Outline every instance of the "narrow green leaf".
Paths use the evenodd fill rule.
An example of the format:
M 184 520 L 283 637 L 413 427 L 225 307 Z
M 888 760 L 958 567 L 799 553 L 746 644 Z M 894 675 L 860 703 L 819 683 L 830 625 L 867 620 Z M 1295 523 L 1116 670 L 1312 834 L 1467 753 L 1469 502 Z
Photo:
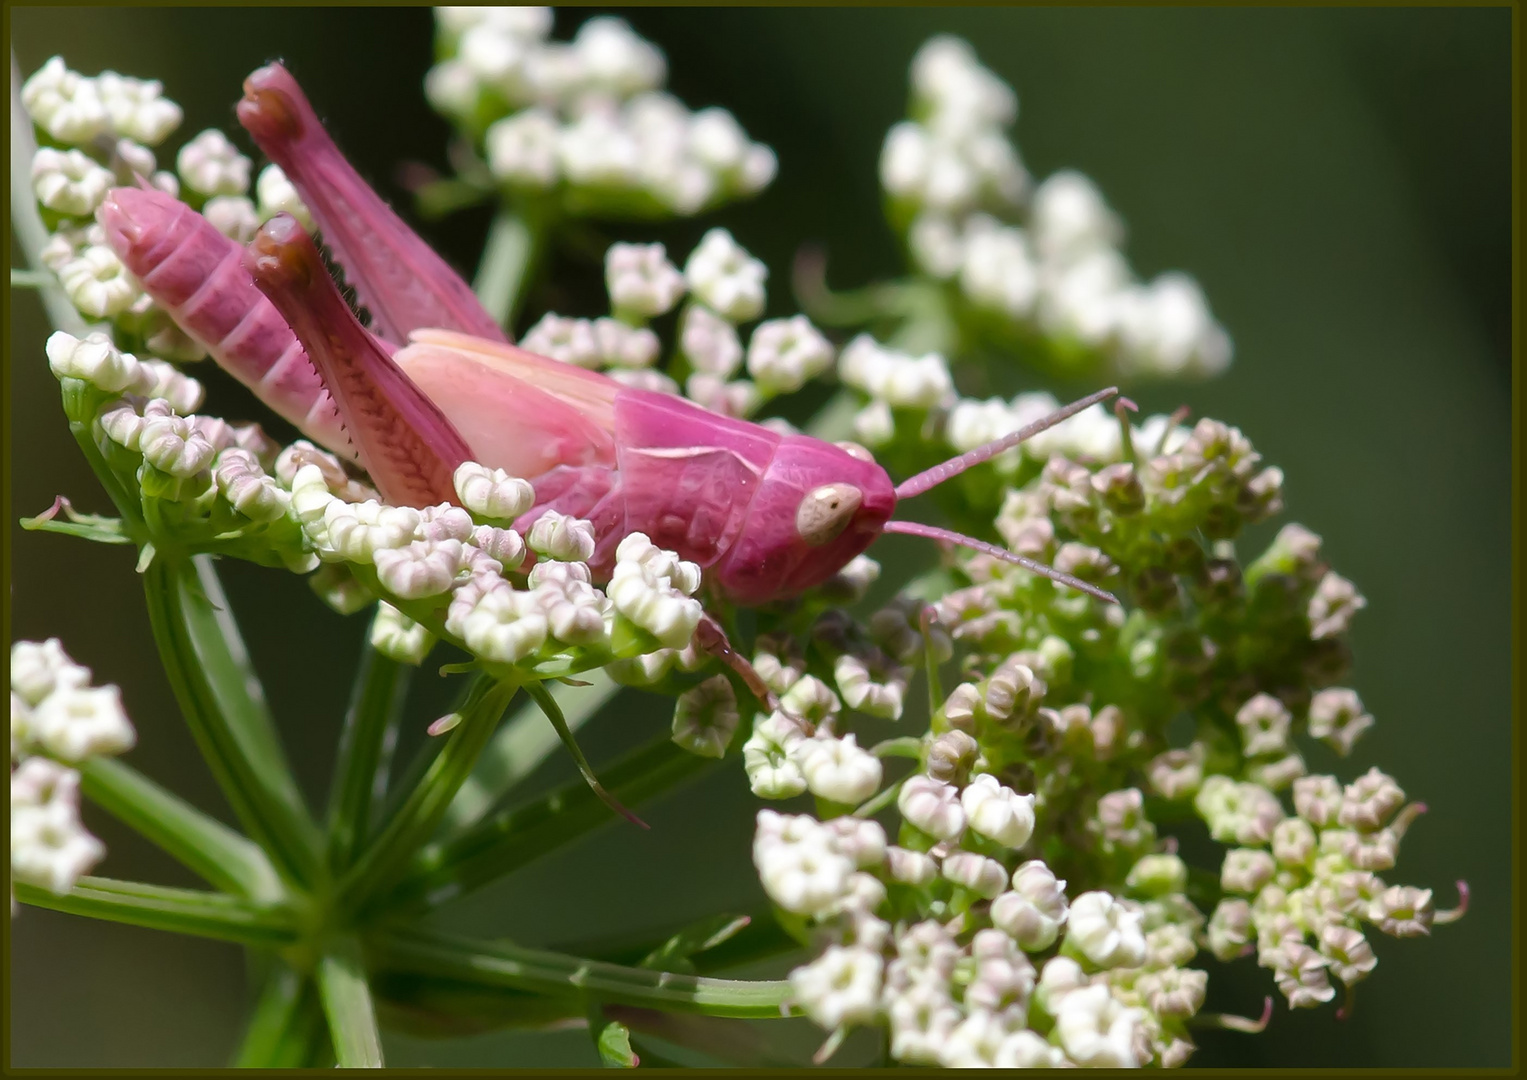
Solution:
M 335 777 L 332 783 L 328 816 L 328 850 L 330 869 L 340 874 L 350 865 L 366 836 L 376 784 L 376 774 L 390 736 L 394 742 L 413 668 L 378 653 L 368 642 L 363 651 L 341 737 Z
M 614 820 L 599 799 L 579 778 L 527 804 L 497 812 L 454 838 L 427 846 L 414 861 L 408 877 L 387 901 L 388 907 L 414 911 L 450 900 L 501 876 L 574 839 Z M 718 762 L 682 750 L 665 735 L 626 756 L 605 770 L 610 792 L 633 806 L 694 776 Z
M 512 788 L 541 765 L 560 743 L 556 730 L 548 725 L 542 712 L 534 702 L 528 701 L 509 717 L 482 755 L 476 767 L 453 801 L 441 829 L 448 835 L 464 829 L 477 821 Z M 599 668 L 585 675 L 586 686 L 554 685 L 548 691 L 562 711 L 568 730 L 576 732 L 622 689 Z
M 603 1065 L 610 1068 L 636 1068 L 640 1062 L 631 1045 L 629 1029 L 623 1024 L 607 1017 L 602 1008 L 596 1005 L 590 1009 L 588 1017 L 589 1031 Z
M 120 761 L 96 756 L 80 764 L 83 792 L 87 797 L 177 859 L 217 889 L 253 899 L 271 901 L 282 899 L 285 891 L 267 857 L 258 846 Z
M 39 907 L 133 925 L 251 945 L 279 946 L 293 943 L 298 936 L 293 911 L 283 906 L 259 903 L 222 893 L 157 886 L 85 876 L 68 895 L 59 896 L 46 889 L 19 882 L 13 884 L 18 901 Z
M 335 940 L 319 960 L 316 977 L 338 1065 L 342 1068 L 384 1068 L 379 1029 L 359 945 L 353 937 L 343 937 Z
M 605 805 L 628 820 L 644 829 L 650 827 L 623 805 L 602 786 L 572 734 L 555 700 L 543 684 L 534 682 L 526 685 L 527 693 L 540 707 L 561 741 L 572 757 L 586 784 Z
M 546 951 L 524 948 L 501 941 L 476 941 L 431 930 L 414 929 L 385 932 L 377 939 L 372 954 L 377 969 L 411 972 L 489 986 L 501 986 L 555 995 L 581 991 L 607 1002 L 721 1016 L 769 1018 L 779 1017 L 792 988 L 787 981 L 724 980 L 619 966 Z
M 693 971 L 691 957 L 722 944 L 747 927 L 753 921 L 746 915 L 719 914 L 699 921 L 673 935 L 661 946 L 644 957 L 638 966 L 655 970 L 680 971 Z
M 506 205 L 500 208 L 490 226 L 485 246 L 472 287 L 483 306 L 500 326 L 511 329 L 527 289 L 528 282 L 543 245 L 546 228 L 539 218 Z
M 120 545 L 132 544 L 134 540 L 122 531 L 121 519 L 107 518 L 102 520 L 113 524 L 92 523 L 71 521 L 61 521 L 40 517 L 18 519 L 23 530 L 48 532 L 75 537 L 95 542 Z
M 319 997 L 313 980 L 297 971 L 280 957 L 273 957 L 264 985 L 252 1011 L 243 1037 L 231 1063 L 234 1068 L 298 1068 L 307 1061 L 318 1038 L 327 1039 Z
M 393 883 L 438 826 L 457 790 L 467 777 L 518 687 L 485 677 L 477 681 L 462 711 L 465 720 L 446 737 L 446 744 L 399 810 L 362 852 L 339 885 L 337 903 L 342 911 L 358 912 Z
M 267 852 L 280 875 L 298 887 L 310 887 L 318 878 L 318 832 L 299 794 L 230 611 L 209 562 L 166 556 L 154 560 L 143 577 L 148 611 L 165 670 L 190 729 L 216 779 L 245 830 Z

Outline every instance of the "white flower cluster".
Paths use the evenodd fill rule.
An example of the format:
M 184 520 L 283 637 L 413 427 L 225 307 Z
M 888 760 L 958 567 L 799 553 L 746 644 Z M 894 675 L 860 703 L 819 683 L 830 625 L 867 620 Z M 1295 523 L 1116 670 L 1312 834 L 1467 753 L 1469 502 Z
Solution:
M 69 70 L 61 56 L 55 56 L 24 82 L 21 101 L 32 121 L 58 143 L 77 145 L 89 144 L 104 135 L 128 139 L 147 146 L 157 145 L 180 124 L 183 110 L 163 95 L 162 83 L 123 76 L 109 70 L 92 79 Z
M 1375 768 L 1346 786 L 1330 775 L 1301 775 L 1291 781 L 1295 815 L 1286 815 L 1278 798 L 1265 788 L 1213 775 L 1203 781 L 1193 803 L 1216 839 L 1239 845 L 1226 850 L 1220 884 L 1226 895 L 1212 915 L 1203 940 L 1212 953 L 1226 961 L 1254 952 L 1260 965 L 1270 969 L 1291 1008 L 1313 1008 L 1335 998 L 1333 978 L 1349 988 L 1371 972 L 1378 962 L 1363 932 L 1364 922 L 1397 938 L 1429 934 L 1432 925 L 1457 919 L 1464 910 L 1436 911 L 1430 890 L 1386 884 L 1378 875 L 1395 867 L 1401 837 L 1424 808 L 1407 802 L 1396 781 Z M 1277 737 L 1285 722 L 1268 703 L 1254 697 L 1237 717 L 1248 740 Z
M 765 892 L 781 909 L 810 921 L 815 938 L 827 944 L 817 958 L 791 972 L 794 1002 L 835 1039 L 852 1026 L 887 1027 L 892 1057 L 903 1063 L 960 1067 L 1134 1067 L 1150 1063 L 1180 1064 L 1192 1050 L 1181 1025 L 1202 1003 L 1205 975 L 1180 966 L 1196 952 L 1192 931 L 1202 919 L 1179 893 L 1142 903 L 1121 900 L 1106 892 L 1085 893 L 1068 904 L 1064 886 L 1041 860 L 1029 859 L 1011 872 L 992 854 L 1027 844 L 1034 826 L 1033 796 L 1019 796 L 988 774 L 979 774 L 962 790 L 919 773 L 908 780 L 899 803 L 906 820 L 935 844 L 925 849 L 890 845 L 880 824 L 848 816 L 824 820 L 759 811 L 753 854 Z M 915 898 L 920 915 L 887 920 L 887 898 L 893 889 Z M 983 904 L 973 909 L 939 900 L 951 886 Z M 951 841 L 969 829 L 981 851 L 955 848 Z M 1059 954 L 1044 960 L 1062 936 Z
M 1185 273 L 1167 273 L 1146 284 L 1137 283 L 1119 250 L 1123 228 L 1090 179 L 1072 170 L 1055 173 L 1031 191 L 1028 176 L 1004 130 L 1016 118 L 1017 104 L 1011 89 L 980 63 L 967 43 L 951 37 L 937 37 L 925 44 L 912 63 L 914 121 L 900 123 L 889 131 L 881 158 L 881 183 L 905 219 L 909 247 L 920 270 L 934 278 L 955 282 L 970 307 L 1025 333 L 1037 333 L 1054 343 L 1056 356 L 1071 364 L 1102 357 L 1121 375 L 1204 376 L 1220 373 L 1231 360 L 1231 341 L 1211 315 L 1199 285 Z
M 628 386 L 677 395 L 679 384 L 656 368 L 662 344 L 645 322 L 672 310 L 687 292 L 692 300 L 681 310 L 678 347 L 688 371 L 683 393 L 702 406 L 729 416 L 747 417 L 774 395 L 793 392 L 831 367 L 834 353 L 831 343 L 803 316 L 757 322 L 745 347 L 737 326 L 758 318 L 765 308 L 767 268 L 738 244 L 726 229 L 709 229 L 686 261 L 682 273 L 668 258 L 664 245 L 613 244 L 606 253 L 606 282 L 613 316 L 591 319 L 545 314 L 526 334 L 521 343 L 527 350 L 586 368 L 600 370 Z M 749 378 L 736 378 L 745 364 Z
M 140 361 L 116 348 L 108 334 L 95 332 L 80 340 L 63 331 L 57 331 L 48 338 L 45 348 L 50 368 L 56 377 L 79 379 L 109 393 L 131 393 L 142 397 L 164 399 L 173 412 L 187 414 L 200 405 L 205 394 L 201 384 L 163 361 L 153 360 Z
M 483 131 L 488 167 L 497 180 L 509 186 L 536 191 L 561 190 L 568 205 L 581 212 L 630 209 L 689 216 L 733 198 L 755 194 L 773 179 L 777 164 L 770 148 L 752 142 L 727 110 L 712 107 L 693 113 L 661 88 L 668 72 L 662 53 L 615 16 L 596 16 L 583 23 L 570 43 L 547 40 L 553 23 L 549 8 L 437 8 L 437 30 L 445 58 L 427 74 L 426 93 L 434 107 L 471 132 Z
M 117 686 L 92 687 L 90 670 L 72 661 L 56 638 L 41 643 L 23 641 L 13 644 L 10 655 L 11 741 L 11 870 L 13 879 L 64 894 L 104 856 L 104 846 L 82 826 L 79 811 L 80 774 L 69 766 L 94 756 L 119 754 L 134 746 L 136 734 L 125 713 Z
M 868 334 L 860 334 L 845 346 L 838 360 L 838 376 L 844 383 L 866 394 L 871 400 L 854 418 L 855 437 L 868 446 L 875 447 L 887 443 L 895 434 L 894 409 L 929 409 L 952 405 L 956 396 L 946 359 L 936 353 L 914 357 L 883 346 Z

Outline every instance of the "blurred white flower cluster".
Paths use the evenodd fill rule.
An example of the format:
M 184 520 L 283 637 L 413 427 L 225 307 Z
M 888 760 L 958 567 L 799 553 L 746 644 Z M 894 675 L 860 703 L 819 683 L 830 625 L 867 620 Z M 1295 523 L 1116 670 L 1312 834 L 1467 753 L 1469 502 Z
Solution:
M 79 808 L 81 774 L 73 767 L 92 757 L 121 754 L 135 745 L 136 734 L 122 706 L 120 691 L 115 685 L 91 686 L 91 672 L 68 657 L 57 638 L 41 642 L 18 641 L 10 651 L 11 826 L 11 873 L 13 879 L 63 895 L 106 854 L 103 844 L 83 827 Z
M 968 43 L 941 35 L 924 44 L 911 65 L 913 119 L 895 125 L 887 135 L 880 162 L 880 178 L 919 271 L 936 280 L 950 282 L 982 324 L 1002 328 L 1006 337 L 1043 339 L 1061 370 L 1087 371 L 1101 357 L 1117 376 L 1182 377 L 1216 375 L 1231 362 L 1231 340 L 1212 316 L 1197 282 L 1183 273 L 1166 273 L 1147 283 L 1137 282 L 1120 250 L 1124 228 L 1093 183 L 1081 174 L 1067 169 L 1033 186 L 1004 130 L 1016 120 L 1017 100 L 1011 89 L 980 64 Z
M 691 216 L 730 200 L 758 193 L 775 177 L 776 159 L 768 147 L 752 142 L 728 110 L 712 107 L 693 112 L 663 89 L 668 69 L 662 53 L 615 16 L 596 16 L 585 21 L 569 43 L 550 40 L 554 18 L 550 8 L 448 7 L 436 9 L 439 62 L 428 73 L 424 90 L 433 106 L 484 146 L 488 169 L 502 186 L 528 193 L 558 193 L 567 209 L 581 213 L 631 213 L 643 216 Z
M 709 229 L 680 269 L 669 260 L 664 244 L 615 243 L 606 251 L 605 279 L 613 315 L 593 319 L 547 314 L 528 330 L 520 343 L 529 351 L 605 373 L 630 387 L 679 394 L 681 377 L 685 395 L 710 410 L 736 417 L 748 417 L 772 397 L 797 390 L 832 367 L 833 344 L 803 316 L 756 321 L 744 346 L 739 326 L 757 320 L 765 309 L 767 267 L 738 244 L 726 229 Z M 660 369 L 662 342 L 647 323 L 681 305 L 676 352 L 668 366 L 673 376 Z
M 90 320 L 110 320 L 133 346 L 176 362 L 200 360 L 205 352 L 153 303 L 107 243 L 93 216 L 112 186 L 135 184 L 139 178 L 172 195 L 181 196 L 225 234 L 245 244 L 264 221 L 285 210 L 309 225 L 310 216 L 279 167 L 266 165 L 254 185 L 258 201 L 250 198 L 252 164 L 221 131 L 209 128 L 185 143 L 176 154 L 175 171 L 158 170 L 155 150 L 181 123 L 182 109 L 163 95 L 162 83 L 105 72 L 92 78 L 68 69 L 61 57 L 54 57 L 24 82 L 21 99 L 39 134 L 57 146 L 43 145 L 32 158 L 32 189 L 54 234 L 41 253 L 43 265 L 56 276 L 73 305 Z

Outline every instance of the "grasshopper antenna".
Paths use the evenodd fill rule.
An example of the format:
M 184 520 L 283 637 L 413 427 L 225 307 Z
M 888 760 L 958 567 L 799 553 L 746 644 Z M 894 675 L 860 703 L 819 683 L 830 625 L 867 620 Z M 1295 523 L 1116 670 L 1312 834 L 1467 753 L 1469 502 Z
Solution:
M 912 477 L 896 487 L 895 492 L 898 500 L 920 495 L 959 474 L 994 457 L 1082 411 L 1119 393 L 1118 387 L 1110 387 L 1068 404 L 1012 433 L 950 459 Z M 955 542 L 967 543 L 963 539 Z
M 1118 604 L 1118 598 L 1111 593 L 1074 576 L 996 545 L 946 529 L 914 522 L 893 520 L 885 523 L 882 531 L 922 537 L 969 548 L 1014 564 L 1058 583 L 1091 595 L 1106 602 Z
M 536 702 L 553 726 L 561 740 L 572 756 L 579 771 L 590 788 L 605 804 L 628 820 L 644 829 L 650 829 L 649 825 L 624 806 L 601 785 L 573 737 L 559 706 L 546 688 L 539 681 L 529 681 L 524 688 L 528 695 Z

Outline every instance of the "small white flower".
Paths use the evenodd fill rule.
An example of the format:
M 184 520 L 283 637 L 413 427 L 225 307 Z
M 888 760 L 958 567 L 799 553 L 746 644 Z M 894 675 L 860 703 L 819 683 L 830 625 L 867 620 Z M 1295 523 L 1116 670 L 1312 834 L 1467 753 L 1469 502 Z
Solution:
M 377 612 L 370 629 L 370 644 L 379 652 L 398 662 L 413 665 L 421 664 L 436 640 L 424 626 L 410 619 L 390 604 L 384 601 L 379 603 Z
M 258 229 L 262 220 L 252 200 L 241 195 L 237 196 L 219 196 L 209 199 L 202 210 L 203 215 L 219 232 L 241 244 L 248 244 Z
M 437 111 L 461 122 L 472 117 L 482 92 L 482 87 L 476 74 L 466 62 L 452 57 L 433 66 L 425 73 L 424 90 L 426 98 Z
M 1007 872 L 1000 862 L 972 852 L 958 850 L 944 857 L 941 868 L 942 873 L 945 878 L 989 900 L 1001 893 L 1007 880 Z
M 1368 772 L 1346 787 L 1337 820 L 1340 825 L 1361 830 L 1374 830 L 1380 828 L 1404 804 L 1405 796 L 1394 779 L 1373 766 Z
M 979 774 L 973 777 L 961 793 L 961 801 L 970 829 L 1008 848 L 1018 848 L 1027 842 L 1034 829 L 1034 795 L 1020 795 L 999 782 L 996 777 L 989 774 Z
M 1276 869 L 1273 856 L 1261 849 L 1238 848 L 1227 851 L 1221 870 L 1221 888 L 1227 892 L 1254 895 L 1271 879 Z
M 207 196 L 220 195 L 234 196 L 243 195 L 249 190 L 251 162 L 234 147 L 225 134 L 218 129 L 207 129 L 183 146 L 177 156 L 177 170 L 181 179 L 191 190 Z
M 767 393 L 789 393 L 800 389 L 806 382 L 828 370 L 833 363 L 833 350 L 830 343 L 805 316 L 798 315 L 788 319 L 769 320 L 761 323 L 754 329 L 747 350 L 747 370 Z
M 512 477 L 501 469 L 490 469 L 474 462 L 462 462 L 453 474 L 453 485 L 463 507 L 477 518 L 489 521 L 511 521 L 529 510 L 534 502 L 534 491 L 527 481 Z
M 555 115 L 548 110 L 533 108 L 520 111 L 496 122 L 488 128 L 485 138 L 489 170 L 496 179 L 520 187 L 543 189 L 554 186 L 558 178 L 558 150 L 559 126 Z
M 81 144 L 89 142 L 109 130 L 111 119 L 101 98 L 96 80 L 86 78 L 67 68 L 61 56 L 54 56 L 27 79 L 22 88 L 22 103 L 31 119 L 54 140 L 67 144 Z
M 1206 929 L 1206 940 L 1210 952 L 1223 962 L 1228 962 L 1240 955 L 1251 940 L 1253 915 L 1249 904 L 1246 900 L 1238 898 L 1222 899 L 1212 914 Z
M 1206 299 L 1196 281 L 1183 273 L 1166 273 L 1142 288 L 1128 290 L 1124 295 L 1119 320 L 1120 348 L 1129 369 L 1167 376 L 1220 374 L 1230 363 L 1232 348 L 1229 336 L 1211 316 Z
M 842 898 L 855 871 L 853 860 L 836 849 L 828 835 L 819 831 L 791 841 L 755 846 L 754 855 L 763 887 L 772 900 L 786 910 L 801 914 L 814 914 L 824 911 Z
M 259 220 L 265 221 L 282 212 L 290 214 L 306 229 L 312 230 L 312 221 L 310 212 L 301 199 L 295 187 L 279 166 L 272 164 L 261 170 L 255 184 Z
M 743 350 L 735 327 L 706 306 L 694 304 L 685 309 L 680 336 L 681 348 L 696 371 L 724 380 L 734 374 L 742 364 Z
M 1009 1035 L 998 1047 L 993 1063 L 998 1068 L 1015 1069 L 1062 1068 L 1067 1062 L 1063 1052 L 1032 1031 L 1022 1030 Z
M 51 638 L 41 642 L 18 641 L 12 644 L 10 655 L 10 689 L 29 706 L 36 706 L 51 694 L 88 687 L 92 675 L 88 668 L 74 662 L 64 650 L 59 639 Z
M 618 612 L 650 633 L 668 648 L 681 648 L 688 644 L 703 612 L 700 603 L 691 597 L 700 585 L 700 568 L 654 546 L 644 533 L 630 533 L 616 550 L 616 563 L 606 592 Z
M 1323 955 L 1327 958 L 1329 969 L 1343 982 L 1349 985 L 1363 978 L 1373 970 L 1377 963 L 1371 945 L 1360 931 L 1349 926 L 1328 925 L 1320 933 L 1320 948 Z
M 907 779 L 898 795 L 898 807 L 904 818 L 920 830 L 940 840 L 956 840 L 964 830 L 966 822 L 958 791 L 954 786 L 920 773 Z
M 561 127 L 558 133 L 558 166 L 572 184 L 591 187 L 628 188 L 637 180 L 640 149 L 631 132 L 621 124 L 618 117 L 597 111 L 585 114 L 572 124 Z
M 716 376 L 701 372 L 692 375 L 686 380 L 685 393 L 689 398 L 708 410 L 727 416 L 740 419 L 750 417 L 762 402 L 758 388 L 749 380 L 726 381 Z
M 1146 957 L 1146 942 L 1141 928 L 1143 917 L 1141 912 L 1124 904 L 1105 891 L 1094 891 L 1081 894 L 1070 906 L 1066 935 L 1066 944 L 1073 947 L 1094 964 L 1102 968 L 1139 966 Z
M 599 368 L 601 358 L 600 346 L 592 321 L 585 319 L 565 318 L 549 312 L 529 330 L 520 344 L 528 351 L 582 367 L 593 369 Z
M 608 377 L 626 386 L 636 389 L 679 396 L 680 391 L 676 382 L 662 372 L 650 369 L 634 369 L 614 368 L 603 373 Z
M 462 556 L 462 546 L 459 541 L 447 540 L 438 542 L 416 541 L 399 548 L 378 548 L 372 555 L 379 581 L 391 594 L 406 600 L 420 599 L 441 594 L 449 590 L 456 576 Z
M 111 172 L 77 149 L 61 150 L 45 147 L 37 151 L 32 162 L 31 173 L 33 194 L 44 207 L 68 215 L 83 217 L 92 215 L 116 181 Z
M 994 221 L 991 226 L 970 228 L 965 242 L 963 262 L 959 272 L 960 288 L 973 304 L 996 311 L 1014 320 L 1025 318 L 1033 308 L 1038 292 L 1038 272 L 1023 233 L 1015 228 L 997 227 Z
M 939 875 L 939 865 L 937 861 L 925 853 L 894 846 L 887 848 L 887 862 L 890 875 L 894 880 L 917 887 L 922 887 L 931 883 Z
M 84 829 L 79 816 L 79 773 L 43 757 L 34 757 L 22 762 L 11 774 L 11 873 L 15 880 L 46 888 L 60 896 L 70 892 L 79 877 L 89 871 L 105 854 L 104 846 Z
M 966 260 L 965 234 L 947 217 L 936 214 L 922 214 L 914 220 L 908 231 L 907 242 L 914 261 L 925 273 L 939 280 L 947 280 L 959 274 Z
M 890 1055 L 898 1061 L 910 1064 L 938 1064 L 940 1049 L 963 1018 L 960 1010 L 946 990 L 925 982 L 917 982 L 889 996 L 886 1007 L 891 1035 Z
M 420 526 L 420 513 L 413 508 L 385 506 L 374 500 L 354 504 L 333 500 L 325 505 L 323 512 L 323 530 L 327 547 L 344 560 L 371 565 L 378 551 L 401 548 L 414 540 Z
M 668 312 L 683 294 L 685 287 L 683 275 L 666 257 L 666 249 L 659 243 L 646 245 L 617 243 L 607 249 L 605 263 L 606 286 L 613 310 L 644 318 L 654 317 Z
M 1112 997 L 1106 986 L 1090 986 L 1073 991 L 1061 998 L 1056 1016 L 1055 1032 L 1068 1058 L 1080 1066 L 1106 1068 L 1133 1068 L 1140 1064 L 1135 1050 L 1136 1030 L 1143 1018 L 1142 1010 L 1123 1006 Z
M 1373 717 L 1364 711 L 1362 703 L 1355 691 L 1345 688 L 1329 688 L 1317 692 L 1312 699 L 1309 708 L 1309 734 L 1326 742 L 1344 756 L 1348 755 L 1357 739 L 1375 723 Z
M 114 252 L 108 246 L 88 246 L 76 257 L 56 269 L 60 283 L 74 306 L 87 316 L 98 319 L 110 319 L 122 314 L 135 304 L 143 295 L 137 283 Z
M 1393 886 L 1386 889 L 1371 902 L 1366 913 L 1368 920 L 1376 924 L 1382 932 L 1398 937 L 1427 936 L 1435 916 L 1431 890 L 1407 886 Z
M 34 707 L 28 726 L 33 740 L 54 756 L 74 763 L 90 756 L 120 754 L 135 744 L 135 732 L 122 706 L 119 689 L 114 684 L 98 688 L 59 688 Z
M 848 707 L 871 716 L 892 720 L 899 719 L 902 712 L 907 683 L 906 677 L 894 673 L 883 681 L 877 681 L 864 660 L 851 654 L 845 654 L 834 660 L 834 682 Z M 847 575 L 855 566 L 851 562 L 840 574 Z M 875 567 L 878 575 L 878 563 Z
M 585 562 L 594 555 L 596 539 L 592 523 L 552 510 L 546 510 L 531 526 L 526 538 L 528 546 L 540 556 L 560 561 Z
M 841 709 L 841 703 L 837 696 L 825 682 L 814 676 L 806 675 L 795 679 L 781 697 L 781 708 L 790 715 L 819 724 L 837 716 Z
M 879 865 L 885 861 L 888 852 L 886 835 L 883 827 L 874 820 L 843 816 L 827 821 L 824 826 L 833 837 L 836 848 L 854 860 L 856 866 L 862 869 Z
M 933 353 L 917 358 L 886 349 L 868 335 L 859 335 L 846 346 L 839 357 L 838 369 L 840 377 L 844 382 L 891 406 L 911 408 L 929 408 L 953 396 L 953 385 L 947 365 L 941 356 Z
M 1281 753 L 1287 748 L 1292 718 L 1288 711 L 1278 699 L 1266 693 L 1260 693 L 1247 701 L 1238 711 L 1235 718 L 1241 733 L 1243 752 L 1249 757 Z
M 1328 571 L 1320 581 L 1307 609 L 1311 640 L 1317 640 L 1332 637 L 1345 633 L 1356 613 L 1366 607 L 1367 601 L 1357 591 L 1353 583 L 1333 571 Z
M 516 663 L 535 653 L 545 644 L 549 631 L 549 620 L 527 593 L 519 593 L 500 579 L 484 588 L 469 582 L 455 589 L 448 611 L 446 627 L 463 641 L 471 651 L 483 658 L 505 663 Z
M 1284 993 L 1290 1008 L 1312 1008 L 1332 1000 L 1336 989 L 1330 985 L 1327 969 L 1330 961 L 1315 950 L 1297 940 L 1288 940 L 1259 956 L 1259 963 L 1272 967 L 1279 990 Z
M 1129 270 L 1122 257 L 1112 249 L 1100 249 L 1079 257 L 1076 262 L 1060 267 L 1042 265 L 1037 313 L 1041 327 L 1051 335 L 1076 341 L 1088 347 L 1101 347 L 1117 332 L 1130 282 Z
M 724 675 L 716 675 L 678 696 L 673 719 L 673 741 L 685 749 L 700 756 L 722 758 L 740 719 L 736 695 L 729 680 Z
M 751 789 L 759 798 L 774 799 L 790 798 L 806 790 L 806 779 L 795 758 L 794 747 L 804 739 L 797 722 L 777 712 L 755 721 L 753 733 L 743 747 L 743 760 Z
M 613 318 L 596 319 L 593 328 L 602 362 L 628 368 L 647 368 L 657 361 L 660 350 L 660 341 L 651 329 L 634 327 Z
M 858 747 L 854 734 L 847 734 L 840 738 L 820 735 L 804 741 L 794 749 L 811 793 L 829 801 L 844 804 L 859 804 L 874 794 L 882 780 L 882 767 L 878 758 Z
M 911 66 L 911 84 L 915 97 L 946 123 L 957 123 L 971 127 L 1006 126 L 1016 120 L 1018 100 L 1010 87 L 979 63 L 974 51 L 968 43 L 951 35 L 938 35 L 927 42 L 917 51 Z
M 188 418 L 172 415 L 153 415 L 145 417 L 138 436 L 140 449 L 146 462 L 169 475 L 182 478 L 192 477 L 210 465 L 216 453 L 215 448 Z
M 1051 175 L 1035 189 L 1030 224 L 1038 252 L 1044 261 L 1060 265 L 1101 248 L 1116 248 L 1123 238 L 1123 228 L 1117 216 L 1109 209 L 1095 184 L 1082 173 L 1066 170 Z
M 666 78 L 666 64 L 661 51 L 635 33 L 624 20 L 611 16 L 597 16 L 585 22 L 579 29 L 572 43 L 572 49 L 581 70 L 581 83 L 588 89 L 624 97 L 660 87 Z
M 1293 800 L 1297 814 L 1316 827 L 1335 824 L 1344 799 L 1344 788 L 1334 777 L 1327 775 L 1315 775 L 1298 778 L 1293 783 Z
M 824 1029 L 833 1030 L 847 1024 L 868 1024 L 874 1020 L 880 995 L 883 961 L 878 954 L 866 948 L 835 946 L 828 947 L 818 959 L 791 972 L 790 980 L 795 997 L 809 1017 Z
M 996 1065 L 998 1053 L 1010 1036 L 1016 1033 L 1017 1025 L 1014 1020 L 984 1009 L 977 1009 L 970 1012 L 947 1037 L 939 1049 L 939 1063 L 948 1068 L 990 1068 Z
M 1091 985 L 1091 980 L 1076 961 L 1064 955 L 1057 955 L 1046 961 L 1040 973 L 1035 992 L 1035 1003 L 1053 1016 L 1058 1015 L 1064 998 L 1073 992 Z
M 157 80 L 143 80 L 121 75 L 113 71 L 104 71 L 95 80 L 97 94 L 110 118 L 112 130 L 117 134 L 149 146 L 157 145 L 178 127 L 183 117 L 182 109 L 174 102 L 163 96 L 163 84 Z
M 745 322 L 757 317 L 764 309 L 767 268 L 739 245 L 727 230 L 715 227 L 707 232 L 686 262 L 684 272 L 687 285 L 696 298 L 733 323 Z
M 853 421 L 853 428 L 856 438 L 868 446 L 881 446 L 893 439 L 895 432 L 893 415 L 886 402 L 879 400 L 873 400 L 856 414 Z
M 499 563 L 502 569 L 511 570 L 517 568 L 523 561 L 526 549 L 523 538 L 516 532 L 511 529 L 502 529 L 489 526 L 478 526 L 472 532 L 471 543 L 489 557 Z
M 1068 907 L 1064 890 L 1066 882 L 1057 879 L 1042 860 L 1031 860 L 1018 867 L 1012 877 L 1013 889 L 998 896 L 993 902 L 991 910 L 992 921 L 1028 951 L 1038 951 L 1049 947 L 1055 940 L 1068 917 Z

